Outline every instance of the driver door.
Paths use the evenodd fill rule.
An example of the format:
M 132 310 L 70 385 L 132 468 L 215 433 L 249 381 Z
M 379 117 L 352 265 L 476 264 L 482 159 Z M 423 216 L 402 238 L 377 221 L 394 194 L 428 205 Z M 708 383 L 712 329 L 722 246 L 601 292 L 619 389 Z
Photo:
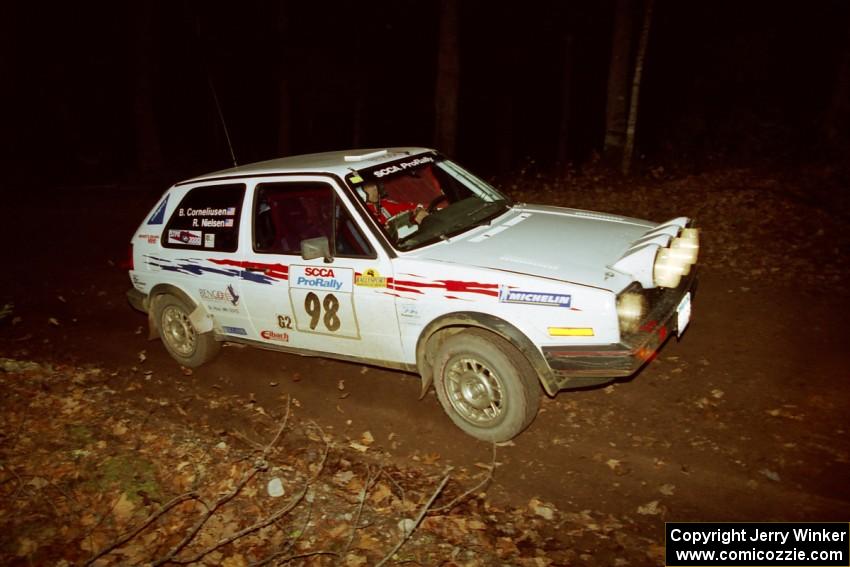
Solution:
M 384 361 L 401 360 L 401 343 L 395 307 L 395 297 L 388 292 L 387 283 L 392 276 L 392 266 L 389 259 L 369 239 L 356 221 L 337 186 L 326 178 L 305 176 L 259 183 L 254 188 L 252 219 L 252 246 L 245 259 L 246 268 L 254 276 L 243 281 L 243 295 L 259 340 L 276 346 Z M 315 238 L 327 238 L 332 257 L 307 260 L 301 257 L 301 241 Z

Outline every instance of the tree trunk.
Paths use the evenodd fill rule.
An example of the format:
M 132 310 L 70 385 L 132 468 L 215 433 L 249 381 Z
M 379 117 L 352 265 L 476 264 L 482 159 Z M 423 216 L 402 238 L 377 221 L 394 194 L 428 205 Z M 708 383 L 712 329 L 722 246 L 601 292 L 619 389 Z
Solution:
M 570 159 L 570 150 L 571 146 L 570 139 L 572 93 L 574 58 L 574 45 L 575 39 L 572 32 L 567 32 L 564 41 L 564 65 L 562 70 L 561 87 L 561 104 L 558 141 L 557 160 L 560 168 L 565 171 Z
M 622 173 L 627 176 L 630 172 L 634 150 L 634 142 L 637 119 L 640 84 L 648 41 L 653 9 L 654 0 L 646 0 L 646 5 L 644 15 L 643 22 L 633 78 L 629 113 L 623 157 L 622 168 Z
M 367 78 L 369 75 L 368 68 L 362 62 L 365 58 L 365 51 L 361 34 L 355 34 L 353 41 L 354 61 L 356 62 L 354 66 L 355 74 L 350 80 L 353 87 L 353 92 L 354 100 L 352 122 L 352 148 L 360 148 L 364 146 L 364 124 L 366 124 L 366 114 L 368 106 L 368 90 L 369 82 Z
M 850 125 L 850 35 L 845 35 L 845 42 L 843 52 L 838 65 L 837 73 L 830 103 L 824 115 L 823 128 L 824 137 L 828 145 L 833 146 L 842 142 L 847 143 L 849 138 L 847 132 Z M 850 34 L 850 26 L 847 33 Z
M 277 146 L 278 155 L 285 156 L 292 154 L 292 143 L 291 96 L 288 75 L 290 71 L 287 64 L 289 57 L 287 46 L 285 43 L 288 36 L 288 16 L 285 2 L 281 1 L 278 5 L 276 34 L 282 43 L 280 47 L 278 63 L 278 78 L 277 83 L 278 111 Z
M 158 130 L 156 124 L 153 100 L 153 70 L 149 54 L 153 52 L 151 5 L 145 2 L 137 4 L 132 16 L 134 28 L 134 57 L 135 63 L 134 114 L 136 146 L 135 168 L 140 174 L 147 175 L 159 172 L 162 167 L 162 156 Z
M 626 128 L 628 89 L 628 78 L 633 26 L 632 22 L 634 4 L 633 0 L 617 0 L 615 8 L 611 53 L 609 68 L 607 88 L 606 117 L 606 127 L 603 151 L 604 157 L 612 163 L 617 163 L 621 161 L 626 137 Z
M 436 83 L 435 88 L 435 122 L 434 141 L 436 148 L 448 155 L 454 155 L 456 148 L 458 92 L 459 76 L 458 27 L 458 0 L 441 0 L 440 5 L 439 40 Z
M 493 82 L 488 85 L 491 91 L 491 95 L 494 115 L 500 118 L 492 122 L 490 131 L 493 138 L 496 160 L 496 171 L 501 174 L 509 172 L 513 166 L 515 149 L 514 141 L 517 135 L 514 126 L 515 119 L 514 100 L 516 92 L 514 83 L 510 81 L 505 82 L 501 77 L 494 77 Z M 499 61 L 503 62 L 504 69 L 518 69 L 521 64 L 519 50 L 514 42 L 506 41 L 492 47 L 492 54 Z M 502 3 L 498 15 L 501 21 L 512 21 L 513 13 L 513 6 L 509 3 Z

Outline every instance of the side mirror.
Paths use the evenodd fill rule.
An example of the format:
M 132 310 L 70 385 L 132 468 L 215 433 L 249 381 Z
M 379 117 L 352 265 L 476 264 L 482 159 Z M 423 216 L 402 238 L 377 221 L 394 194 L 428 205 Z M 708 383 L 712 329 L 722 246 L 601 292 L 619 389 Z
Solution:
M 307 260 L 323 257 L 325 263 L 329 263 L 333 261 L 333 257 L 331 256 L 329 242 L 326 236 L 307 239 L 301 241 L 301 255 L 302 259 Z

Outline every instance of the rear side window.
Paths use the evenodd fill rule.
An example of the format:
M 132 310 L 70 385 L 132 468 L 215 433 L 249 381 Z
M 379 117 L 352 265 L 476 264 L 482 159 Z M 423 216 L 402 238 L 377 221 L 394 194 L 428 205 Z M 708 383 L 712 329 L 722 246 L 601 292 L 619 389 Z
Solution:
M 244 184 L 232 184 L 197 187 L 187 193 L 173 213 L 164 230 L 161 241 L 166 248 L 173 248 L 233 252 L 237 250 L 239 221 L 245 190 Z
M 347 257 L 374 257 L 374 251 L 329 185 L 323 183 L 307 182 L 303 183 L 286 182 L 258 184 L 254 215 L 254 251 L 261 253 L 301 255 L 301 241 L 312 238 L 327 236 L 333 255 Z

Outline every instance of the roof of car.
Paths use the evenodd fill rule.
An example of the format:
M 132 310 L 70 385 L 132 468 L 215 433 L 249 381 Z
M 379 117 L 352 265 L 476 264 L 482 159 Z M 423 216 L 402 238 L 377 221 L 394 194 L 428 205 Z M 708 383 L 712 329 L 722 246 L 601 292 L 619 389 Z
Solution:
M 409 155 L 413 155 L 434 150 L 421 147 L 395 147 L 391 148 L 356 149 L 290 156 L 286 157 L 248 164 L 205 174 L 179 182 L 183 184 L 237 177 L 269 175 L 291 173 L 331 173 L 344 176 L 352 171 L 381 164 Z

